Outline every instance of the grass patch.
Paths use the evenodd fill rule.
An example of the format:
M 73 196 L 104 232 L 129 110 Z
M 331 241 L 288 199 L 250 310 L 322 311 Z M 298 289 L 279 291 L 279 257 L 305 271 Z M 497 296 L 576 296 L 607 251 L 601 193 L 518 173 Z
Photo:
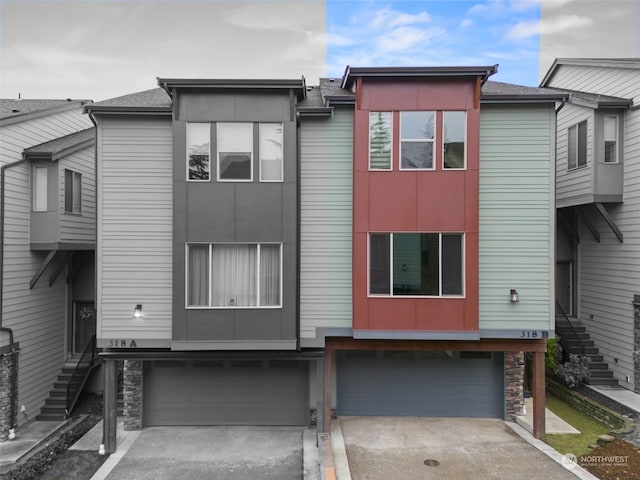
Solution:
M 68 450 L 57 458 L 55 462 L 38 480 L 85 480 L 91 478 L 106 459 L 106 456 L 97 454 L 97 451 L 80 451 Z
M 610 432 L 609 428 L 587 417 L 573 408 L 552 395 L 547 394 L 546 399 L 546 407 L 582 433 L 578 434 L 549 434 L 545 436 L 545 442 L 562 454 L 572 453 L 577 456 L 584 455 L 590 452 L 589 445 L 596 444 L 598 436 Z

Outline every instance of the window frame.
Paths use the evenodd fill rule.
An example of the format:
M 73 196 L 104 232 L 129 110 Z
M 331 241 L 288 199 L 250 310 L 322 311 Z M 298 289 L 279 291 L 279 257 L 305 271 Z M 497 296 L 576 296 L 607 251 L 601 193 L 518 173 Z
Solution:
M 248 309 L 252 310 L 259 309 L 283 309 L 283 242 L 187 242 L 185 245 L 185 278 L 184 292 L 185 296 L 184 301 L 185 309 L 190 310 L 227 310 Z M 256 301 L 256 305 L 212 305 L 213 272 L 212 265 L 213 261 L 212 250 L 215 245 L 250 246 L 256 246 L 256 276 L 255 281 Z M 275 245 L 279 246 L 279 266 L 278 305 L 260 305 L 260 250 L 263 245 L 273 246 Z M 189 248 L 192 246 L 208 246 L 208 261 L 207 270 L 208 280 L 207 305 L 189 305 Z
M 64 168 L 64 214 L 82 215 L 83 211 L 82 206 L 82 173 L 69 169 Z M 68 209 L 68 186 L 67 184 L 68 174 L 70 174 L 71 182 L 71 209 Z M 77 196 L 78 204 L 76 210 L 76 194 Z
M 186 122 L 185 141 L 186 145 L 185 149 L 186 153 L 186 160 L 185 164 L 186 170 L 186 178 L 187 182 L 204 183 L 211 182 L 212 174 L 211 169 L 212 165 L 211 158 L 211 122 Z M 190 153 L 189 126 L 191 125 L 206 125 L 208 129 L 209 142 L 208 143 L 208 179 L 190 179 Z
M 367 298 L 390 298 L 439 299 L 462 299 L 466 298 L 466 234 L 463 232 L 407 232 L 409 231 L 395 232 L 372 231 L 367 233 Z M 394 294 L 394 235 L 401 235 L 403 234 L 438 234 L 438 258 L 439 262 L 438 269 L 438 295 L 404 295 Z M 443 294 L 443 287 L 442 276 L 443 272 L 442 239 L 443 235 L 459 235 L 461 238 L 461 287 L 462 293 L 458 294 Z M 371 293 L 371 235 L 389 235 L 389 294 Z
M 443 110 L 442 113 L 442 160 L 442 171 L 462 171 L 467 170 L 467 147 L 468 143 L 467 138 L 467 110 Z M 463 113 L 463 140 L 464 144 L 463 157 L 463 167 L 446 167 L 445 162 L 445 132 L 446 128 L 445 119 L 447 113 Z
M 31 211 L 36 212 L 46 212 L 50 211 L 49 206 L 49 167 L 46 165 L 33 165 L 32 175 L 33 173 L 31 203 L 32 201 Z M 38 180 L 38 172 L 44 172 L 44 192 L 39 191 L 38 186 L 42 185 Z M 40 200 L 43 200 L 43 204 L 40 204 Z
M 393 131 L 394 121 L 394 111 L 369 111 L 368 124 L 368 167 L 369 171 L 380 171 L 384 172 L 393 171 L 394 157 L 394 147 L 393 149 L 394 141 Z M 372 122 L 371 117 L 377 114 L 389 114 L 389 168 L 376 168 L 372 167 L 371 156 L 371 142 L 372 138 L 371 131 Z
M 573 171 L 586 167 L 588 164 L 588 121 L 585 119 L 579 122 L 578 122 L 567 128 L 567 171 Z M 584 156 L 583 163 L 581 163 L 580 151 L 581 137 L 581 132 L 580 130 L 583 125 L 584 129 Z M 571 131 L 575 129 L 575 144 L 573 147 L 575 154 L 575 160 L 572 162 L 571 147 Z
M 255 122 L 216 122 L 216 182 L 233 183 L 250 183 L 254 181 L 254 158 L 255 154 L 254 150 L 255 132 Z M 232 178 L 234 179 L 221 178 L 220 157 L 220 127 L 224 125 L 249 125 L 251 128 L 251 136 L 250 147 L 251 147 L 249 160 L 250 170 L 250 174 L 248 179 Z
M 284 122 L 258 122 L 258 154 L 259 158 L 258 162 L 259 168 L 259 182 L 264 183 L 282 183 L 284 180 L 284 159 L 285 155 L 284 128 Z M 279 125 L 281 129 L 282 153 L 280 160 L 280 174 L 279 179 L 273 180 L 265 180 L 263 177 L 263 166 L 262 137 L 262 127 L 265 125 Z
M 437 110 L 401 110 L 399 113 L 399 130 L 398 153 L 397 157 L 398 159 L 398 170 L 401 171 L 413 172 L 420 171 L 435 171 L 436 169 L 437 158 L 436 151 L 436 144 L 438 139 L 437 116 Z M 402 131 L 402 113 L 433 113 L 433 139 L 403 138 Z M 402 147 L 404 141 L 412 143 L 431 143 L 432 157 L 432 166 L 429 168 L 403 168 L 402 163 Z
M 605 114 L 602 118 L 602 136 L 603 156 L 602 160 L 604 164 L 611 165 L 620 163 L 620 154 L 619 150 L 620 144 L 620 116 L 616 114 Z M 606 154 L 607 149 L 605 144 L 609 141 L 614 141 L 614 161 L 607 161 Z M 613 139 L 607 139 L 606 125 L 607 119 L 613 119 L 615 123 L 613 137 Z

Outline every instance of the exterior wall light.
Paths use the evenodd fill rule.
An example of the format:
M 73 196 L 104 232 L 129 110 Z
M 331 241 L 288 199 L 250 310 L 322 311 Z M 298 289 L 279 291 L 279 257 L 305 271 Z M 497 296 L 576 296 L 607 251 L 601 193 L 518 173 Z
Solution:
M 511 289 L 510 292 L 510 302 L 513 303 L 518 303 L 519 301 L 519 297 L 518 293 L 516 289 Z
M 142 318 L 143 314 L 142 313 L 142 306 L 141 304 L 137 304 L 135 307 L 133 317 L 136 318 Z

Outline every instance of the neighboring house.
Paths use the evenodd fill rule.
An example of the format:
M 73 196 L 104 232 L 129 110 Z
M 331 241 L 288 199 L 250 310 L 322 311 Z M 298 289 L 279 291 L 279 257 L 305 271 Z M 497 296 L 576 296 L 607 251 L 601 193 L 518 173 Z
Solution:
M 159 88 L 86 106 L 97 127 L 97 334 L 105 366 L 105 448 L 114 451 L 118 362 L 122 360 L 125 425 L 131 429 L 152 425 L 209 425 L 232 424 L 306 425 L 316 418 L 319 431 L 328 430 L 332 413 L 352 415 L 466 416 L 512 418 L 523 409 L 524 352 L 532 352 L 535 434 L 544 434 L 544 339 L 553 336 L 555 106 L 566 94 L 487 81 L 496 67 L 348 68 L 343 79 L 323 79 L 318 87 L 306 87 L 304 80 L 158 79 Z
M 4 100 L 0 101 L 0 162 L 2 171 L 0 231 L 2 343 L 2 401 L 0 413 L 0 439 L 7 439 L 9 431 L 38 417 L 43 419 L 64 418 L 67 405 L 65 381 L 58 378 L 66 362 L 81 353 L 94 334 L 94 275 L 95 222 L 94 161 L 95 132 L 82 109 L 88 101 L 72 100 Z
M 585 328 L 588 337 L 582 343 L 591 359 L 591 384 L 617 384 L 640 393 L 640 312 L 640 166 L 640 58 L 604 59 L 584 59 L 562 58 L 555 61 L 542 81 L 541 86 L 564 90 L 571 95 L 558 114 L 557 133 L 556 201 L 558 229 L 557 244 L 557 287 L 558 313 L 565 312 L 576 330 Z M 580 352 L 580 345 L 568 329 L 566 336 L 574 353 Z

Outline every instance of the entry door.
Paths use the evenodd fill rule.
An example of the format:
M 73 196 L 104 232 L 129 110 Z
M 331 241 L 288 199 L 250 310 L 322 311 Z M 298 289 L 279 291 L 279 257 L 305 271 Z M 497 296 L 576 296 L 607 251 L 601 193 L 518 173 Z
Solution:
M 556 300 L 564 312 L 569 316 L 573 316 L 573 262 L 569 261 L 561 261 L 556 263 Z M 556 305 L 557 315 L 562 313 Z
M 74 302 L 73 333 L 73 354 L 78 354 L 82 353 L 90 340 L 96 333 L 96 321 L 95 302 Z

